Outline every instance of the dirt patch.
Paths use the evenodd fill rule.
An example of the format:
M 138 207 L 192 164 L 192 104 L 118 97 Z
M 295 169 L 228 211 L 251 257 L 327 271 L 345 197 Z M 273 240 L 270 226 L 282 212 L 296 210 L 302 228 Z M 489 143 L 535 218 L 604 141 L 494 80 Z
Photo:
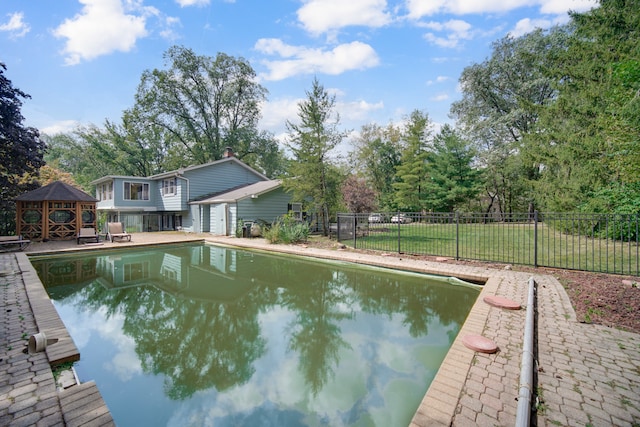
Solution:
M 500 269 L 508 269 L 539 274 L 547 274 L 557 278 L 564 287 L 576 312 L 577 320 L 584 323 L 598 324 L 640 334 L 640 278 L 629 276 L 545 268 L 536 268 L 525 266 L 478 262 L 474 261 L 454 261 L 459 264 Z M 307 244 L 311 246 L 327 249 L 335 249 L 341 246 L 337 241 L 312 235 Z M 440 261 L 439 257 L 429 256 L 415 256 L 415 259 L 422 259 L 430 261 Z M 350 249 L 357 252 L 376 253 L 380 252 L 355 250 Z

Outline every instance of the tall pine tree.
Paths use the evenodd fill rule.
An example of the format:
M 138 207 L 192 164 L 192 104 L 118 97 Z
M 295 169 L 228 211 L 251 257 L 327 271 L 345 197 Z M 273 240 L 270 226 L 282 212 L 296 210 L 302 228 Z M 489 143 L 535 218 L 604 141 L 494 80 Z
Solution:
M 318 81 L 314 79 L 312 89 L 306 92 L 307 99 L 298 104 L 298 112 L 299 124 L 287 121 L 288 139 L 288 145 L 294 156 L 290 169 L 290 177 L 284 180 L 284 187 L 293 194 L 293 199 L 302 203 L 316 213 L 324 235 L 328 235 L 329 229 L 330 207 L 335 204 L 337 185 L 330 159 L 330 153 L 342 140 L 346 136 L 346 132 L 338 131 L 339 115 L 334 111 L 335 103 L 335 97 L 330 95 Z
M 428 150 L 427 144 L 431 133 L 431 124 L 427 114 L 415 109 L 410 115 L 403 137 L 405 145 L 402 154 L 401 162 L 396 171 L 397 182 L 392 183 L 395 191 L 395 202 L 400 210 L 412 212 L 419 212 L 427 209 L 426 200 L 426 189 Z

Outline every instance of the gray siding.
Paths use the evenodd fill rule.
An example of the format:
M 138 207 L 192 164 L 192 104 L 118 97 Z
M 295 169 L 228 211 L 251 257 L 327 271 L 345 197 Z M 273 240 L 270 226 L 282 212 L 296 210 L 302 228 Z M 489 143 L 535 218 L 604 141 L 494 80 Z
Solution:
M 189 171 L 185 171 L 185 177 L 189 179 L 190 187 L 190 198 L 192 199 L 224 191 L 242 185 L 246 185 L 265 180 L 250 170 L 235 162 L 230 161 L 217 164 L 209 168 L 201 168 Z
M 248 198 L 240 200 L 237 204 L 238 210 L 238 218 L 247 221 L 263 220 L 269 223 L 286 214 L 288 206 L 291 200 L 291 196 L 280 187 L 270 192 L 260 195 L 257 199 Z
M 101 208 L 107 206 L 114 206 L 119 209 L 150 211 L 157 211 L 157 205 L 158 194 L 156 182 L 143 178 L 135 178 L 114 178 L 114 198 L 115 199 L 98 203 L 96 207 Z M 139 183 L 145 183 L 149 184 L 149 200 L 124 200 L 124 182 Z
M 161 211 L 172 211 L 179 212 L 188 210 L 186 196 L 188 183 L 183 179 L 178 178 L 176 184 L 176 193 L 173 195 L 168 195 L 164 196 L 162 193 L 162 187 L 163 181 L 162 179 L 154 181 L 155 182 L 156 200 L 158 200 L 157 208 Z

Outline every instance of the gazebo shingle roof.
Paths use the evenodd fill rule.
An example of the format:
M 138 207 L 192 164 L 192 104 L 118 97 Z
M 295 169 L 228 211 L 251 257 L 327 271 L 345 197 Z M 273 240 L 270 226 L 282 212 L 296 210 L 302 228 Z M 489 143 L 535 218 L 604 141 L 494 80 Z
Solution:
M 15 201 L 69 201 L 92 202 L 97 202 L 98 200 L 83 191 L 61 181 L 56 181 L 52 183 L 16 197 Z

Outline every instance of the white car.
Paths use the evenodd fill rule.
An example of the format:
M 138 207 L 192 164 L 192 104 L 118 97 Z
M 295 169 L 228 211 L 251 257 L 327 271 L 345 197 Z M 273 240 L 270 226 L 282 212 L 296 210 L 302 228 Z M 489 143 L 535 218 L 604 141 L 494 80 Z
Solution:
M 369 223 L 380 223 L 384 222 L 384 218 L 382 214 L 378 213 L 371 213 L 373 214 L 369 215 L 368 220 Z
M 400 214 L 398 215 L 394 215 L 391 219 L 391 223 L 394 223 L 407 224 L 412 222 L 412 219 L 410 217 L 403 215 L 405 214 Z

